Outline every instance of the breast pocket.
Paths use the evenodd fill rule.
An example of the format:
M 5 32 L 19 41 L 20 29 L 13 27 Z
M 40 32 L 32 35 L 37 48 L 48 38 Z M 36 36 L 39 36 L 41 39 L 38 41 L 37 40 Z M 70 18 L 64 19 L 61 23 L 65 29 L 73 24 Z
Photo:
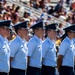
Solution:
M 37 52 L 38 52 L 42 51 L 42 47 L 40 46 L 37 47 Z
M 48 52 L 51 53 L 53 51 L 52 48 L 49 48 Z
M 21 46 L 20 51 L 21 56 L 26 56 L 28 52 L 28 50 L 23 46 Z
M 50 55 L 51 54 L 55 53 L 55 48 L 54 47 L 50 47 L 49 50 Z
M 74 45 L 71 45 L 69 49 L 71 50 L 69 51 L 73 53 L 74 51 Z
M 4 46 L 3 46 L 0 51 L 0 53 L 5 54 L 7 53 L 7 48 Z

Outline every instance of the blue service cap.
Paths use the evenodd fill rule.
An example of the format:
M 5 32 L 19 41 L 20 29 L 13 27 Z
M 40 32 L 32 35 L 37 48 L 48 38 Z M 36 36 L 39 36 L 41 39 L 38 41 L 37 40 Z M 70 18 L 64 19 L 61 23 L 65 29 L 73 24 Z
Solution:
M 69 26 L 63 29 L 63 30 L 67 31 L 70 31 L 75 32 L 75 25 L 70 25 L 72 26 Z
M 38 22 L 30 27 L 30 28 L 34 29 L 38 28 L 42 28 L 45 29 L 44 24 L 44 22 L 42 21 L 40 21 Z
M 10 26 L 11 20 L 0 20 L 0 27 L 3 26 L 5 26 L 10 29 Z
M 15 30 L 17 30 L 21 28 L 25 28 L 28 29 L 27 24 L 28 26 L 28 21 L 23 21 L 25 22 L 21 22 L 17 24 L 16 24 L 13 26 Z
M 48 30 L 52 30 L 59 31 L 57 29 L 58 23 L 53 23 L 51 24 L 50 24 L 45 27 L 47 31 Z

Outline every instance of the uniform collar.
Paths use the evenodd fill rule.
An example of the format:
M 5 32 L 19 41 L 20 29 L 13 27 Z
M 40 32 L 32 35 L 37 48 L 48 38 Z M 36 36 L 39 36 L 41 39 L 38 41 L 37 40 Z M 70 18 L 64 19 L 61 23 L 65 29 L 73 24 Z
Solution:
M 53 39 L 52 41 L 48 36 L 47 39 L 49 42 L 50 43 L 54 43 Z
M 0 35 L 1 41 L 5 41 L 3 40 L 8 41 L 6 37 L 5 39 L 2 35 Z
M 75 38 L 73 39 L 74 41 L 75 43 Z
M 27 41 L 21 38 L 21 37 L 17 35 L 17 37 L 20 41 L 21 42 L 25 42 Z
M 69 41 L 67 42 L 72 42 L 74 40 L 72 39 L 71 39 L 68 37 L 65 38 Z
M 42 40 L 35 35 L 33 36 L 36 38 L 38 42 L 42 42 Z
M 73 38 L 74 43 L 75 42 L 75 38 Z

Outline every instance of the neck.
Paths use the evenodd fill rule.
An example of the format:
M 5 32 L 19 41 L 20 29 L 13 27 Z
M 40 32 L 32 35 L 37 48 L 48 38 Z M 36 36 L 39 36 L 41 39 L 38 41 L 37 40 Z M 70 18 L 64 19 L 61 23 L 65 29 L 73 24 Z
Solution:
M 7 38 L 3 35 L 0 35 L 4 38 Z
M 23 37 L 19 36 L 24 40 L 25 40 L 25 37 Z
M 25 38 L 25 37 L 18 35 L 24 40 Z
M 68 36 L 71 41 L 74 37 L 73 37 L 69 35 L 70 36 Z
M 70 40 L 74 39 L 72 38 L 74 37 L 69 37 Z
M 6 35 L 5 35 L 1 33 L 0 35 L 5 38 L 7 38 Z
M 50 36 L 47 37 L 51 39 L 51 40 L 55 40 L 55 38 Z
M 35 34 L 39 39 L 41 39 L 43 38 L 39 35 Z

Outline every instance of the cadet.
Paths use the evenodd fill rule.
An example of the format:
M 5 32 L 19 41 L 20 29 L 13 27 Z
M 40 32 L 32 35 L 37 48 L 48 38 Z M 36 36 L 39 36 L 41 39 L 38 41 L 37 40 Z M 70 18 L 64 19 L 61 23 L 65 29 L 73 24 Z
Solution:
M 75 37 L 74 39 L 74 75 L 75 73 Z
M 11 58 L 10 57 L 11 64 L 10 75 L 25 75 L 25 74 L 27 67 L 27 54 L 28 52 L 27 43 L 25 39 L 25 35 L 26 37 L 28 33 L 27 24 L 27 22 L 22 22 L 20 23 L 19 23 L 16 25 L 14 27 L 17 34 L 17 37 L 11 42 L 10 46 L 11 52 L 11 56 L 10 54 Z
M 5 20 L 1 20 L 0 23 L 0 75 L 7 75 L 9 73 L 10 67 L 10 61 L 9 63 L 10 59 L 9 61 L 10 57 L 10 50 L 7 38 L 10 34 L 10 22 L 12 21 L 7 20 L 9 21 Z
M 75 38 L 75 25 L 71 26 L 70 26 L 64 29 L 65 31 L 66 37 L 62 42 L 59 49 L 59 53 L 57 61 L 57 63 L 59 75 L 75 75 L 73 74 L 74 62 L 74 43 L 73 38 Z
M 27 71 L 27 75 L 40 75 L 41 68 L 42 64 L 42 39 L 41 39 L 44 33 L 44 31 L 43 22 L 41 21 L 39 22 L 36 23 L 36 24 L 31 27 L 33 29 L 34 35 L 29 41 L 28 44 L 28 62 L 29 62 Z
M 57 23 L 53 23 L 46 26 L 46 31 L 47 37 L 43 43 L 42 46 L 43 47 L 42 50 L 42 52 L 43 64 L 42 69 L 42 75 L 55 75 L 56 59 L 56 54 L 55 41 L 56 34 L 57 28 L 56 29 Z

